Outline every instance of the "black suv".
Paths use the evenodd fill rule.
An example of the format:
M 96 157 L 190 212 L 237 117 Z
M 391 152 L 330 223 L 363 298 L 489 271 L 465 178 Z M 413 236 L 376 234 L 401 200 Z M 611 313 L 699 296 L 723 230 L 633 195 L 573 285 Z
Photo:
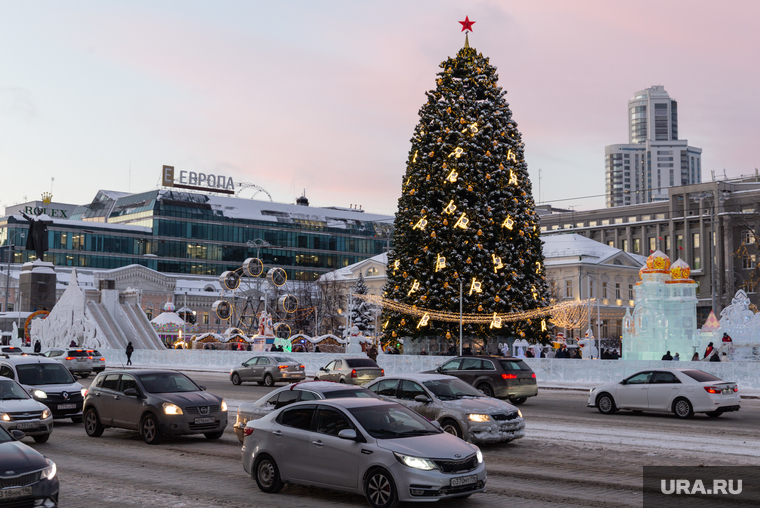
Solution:
M 448 361 L 429 373 L 439 373 L 454 376 L 470 384 L 488 396 L 507 399 L 514 404 L 522 404 L 527 398 L 538 395 L 538 390 L 535 373 L 522 359 L 510 357 L 488 356 L 463 356 Z

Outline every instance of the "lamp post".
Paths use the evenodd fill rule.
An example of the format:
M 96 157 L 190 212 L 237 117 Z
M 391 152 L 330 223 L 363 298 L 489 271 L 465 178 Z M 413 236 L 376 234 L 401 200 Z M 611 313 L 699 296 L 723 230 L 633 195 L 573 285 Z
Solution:
M 12 237 L 8 237 L 7 241 L 8 253 L 7 273 L 6 280 L 5 300 L 3 308 L 5 312 L 8 312 L 8 301 L 10 286 L 10 267 L 14 249 L 15 245 L 11 242 L 15 242 L 16 235 L 20 235 L 22 238 L 26 235 L 24 233 L 17 230 L 15 230 Z
M 717 195 L 717 191 L 713 191 L 712 193 L 701 193 L 697 196 L 700 200 L 705 201 L 709 204 L 711 217 L 710 222 L 710 233 L 711 237 L 709 242 L 710 248 L 711 280 L 711 290 L 712 312 L 716 314 L 717 306 L 716 282 L 715 237 L 715 213 L 714 206 Z M 719 202 L 723 202 L 725 198 L 721 197 Z

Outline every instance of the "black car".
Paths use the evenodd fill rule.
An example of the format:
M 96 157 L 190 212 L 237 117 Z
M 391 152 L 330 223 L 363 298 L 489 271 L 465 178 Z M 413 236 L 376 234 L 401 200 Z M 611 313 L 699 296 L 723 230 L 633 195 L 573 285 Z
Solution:
M 27 506 L 37 506 L 54 507 L 58 506 L 59 482 L 56 476 L 56 465 L 37 451 L 19 441 L 24 435 L 23 431 L 15 430 L 9 432 L 0 426 L 0 506 L 18 507 Z
M 432 371 L 425 373 L 439 373 L 454 376 L 470 384 L 488 396 L 507 399 L 514 404 L 521 404 L 526 401 L 528 397 L 536 396 L 538 392 L 536 376 L 530 367 L 520 358 L 492 356 L 463 356 L 448 361 Z

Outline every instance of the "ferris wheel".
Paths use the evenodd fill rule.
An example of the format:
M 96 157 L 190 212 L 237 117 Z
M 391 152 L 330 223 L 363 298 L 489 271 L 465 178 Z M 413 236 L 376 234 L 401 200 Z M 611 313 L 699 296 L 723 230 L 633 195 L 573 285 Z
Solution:
M 260 258 L 247 258 L 239 268 L 223 272 L 219 278 L 220 285 L 229 294 L 213 304 L 212 309 L 221 320 L 229 321 L 229 326 L 241 329 L 249 336 L 257 334 L 259 325 L 258 318 L 260 312 L 265 309 L 271 316 L 274 334 L 280 338 L 288 338 L 291 334 L 290 322 L 292 322 L 294 313 L 299 309 L 297 296 L 287 293 L 287 271 L 275 266 L 264 273 L 264 264 Z M 277 302 L 275 308 L 267 307 L 266 302 L 273 295 Z M 266 292 L 262 293 L 262 283 L 264 279 L 268 282 Z

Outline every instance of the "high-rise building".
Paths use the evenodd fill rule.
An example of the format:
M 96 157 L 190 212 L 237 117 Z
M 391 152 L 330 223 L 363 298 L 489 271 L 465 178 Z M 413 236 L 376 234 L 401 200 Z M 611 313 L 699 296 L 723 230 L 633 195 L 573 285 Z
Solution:
M 695 184 L 701 182 L 701 148 L 688 146 L 688 140 L 678 140 L 678 117 L 677 102 L 668 95 L 663 86 L 658 85 L 637 92 L 628 103 L 628 121 L 629 139 L 627 144 L 614 144 L 605 147 L 605 166 L 607 207 L 622 206 L 668 199 L 668 187 Z

